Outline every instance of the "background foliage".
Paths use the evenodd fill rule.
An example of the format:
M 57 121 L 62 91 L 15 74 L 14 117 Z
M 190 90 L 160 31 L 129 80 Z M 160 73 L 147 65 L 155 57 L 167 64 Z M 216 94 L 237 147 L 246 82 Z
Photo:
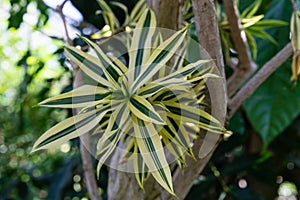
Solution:
M 46 98 L 70 90 L 72 79 L 71 73 L 65 61 L 65 56 L 62 51 L 64 31 L 62 26 L 53 26 L 52 18 L 58 18 L 54 10 L 42 1 L 30 0 L 2 0 L 0 4 L 0 102 L 0 155 L 0 199 L 83 199 L 88 197 L 82 176 L 77 139 L 73 140 L 57 149 L 41 153 L 29 154 L 34 141 L 43 132 L 54 124 L 70 115 L 70 111 L 35 107 L 37 103 Z M 187 198 L 194 199 L 273 199 L 279 196 L 282 198 L 290 196 L 295 198 L 300 189 L 300 125 L 299 84 L 290 83 L 291 69 L 291 59 L 286 62 L 264 83 L 260 87 L 236 114 L 229 123 L 229 127 L 234 133 L 229 139 L 221 143 L 209 164 L 196 181 Z M 72 1 L 81 13 L 85 23 L 80 23 L 73 19 L 67 18 L 74 30 L 88 37 L 105 26 L 104 19 L 93 11 L 100 9 L 96 1 Z M 289 42 L 289 26 L 267 28 L 265 31 L 273 37 L 278 44 L 255 37 L 257 48 L 257 55 L 256 62 L 260 67 Z M 256 14 L 264 14 L 264 19 L 276 19 L 289 22 L 292 11 L 290 1 L 274 0 L 262 0 L 258 10 Z M 105 199 L 107 169 L 103 167 L 99 186 Z M 239 7 L 241 13 L 254 1 L 248 0 L 239 0 Z M 111 7 L 117 18 L 122 19 L 123 15 L 119 8 Z M 119 1 L 127 4 L 129 13 L 136 1 L 125 1 Z M 82 44 L 81 40 L 74 37 L 74 44 Z

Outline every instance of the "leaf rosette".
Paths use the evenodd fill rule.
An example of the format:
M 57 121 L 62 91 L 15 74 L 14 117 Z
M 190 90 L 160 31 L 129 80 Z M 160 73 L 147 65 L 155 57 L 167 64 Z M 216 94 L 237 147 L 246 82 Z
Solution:
M 206 79 L 218 77 L 212 73 L 213 60 L 198 60 L 192 63 L 188 62 L 186 58 L 188 42 L 186 38 L 188 26 L 174 33 L 164 40 L 162 34 L 156 27 L 156 21 L 154 13 L 147 8 L 139 19 L 131 37 L 120 37 L 120 40 L 129 45 L 128 53 L 129 61 L 125 62 L 119 57 L 108 55 L 95 43 L 86 38 L 82 38 L 94 53 L 90 54 L 71 46 L 66 46 L 65 51 L 70 60 L 76 64 L 87 76 L 98 83 L 94 85 L 86 84 L 69 92 L 48 99 L 40 103 L 41 106 L 80 109 L 79 113 L 59 123 L 44 133 L 34 144 L 33 151 L 52 148 L 68 140 L 89 132 L 94 136 L 98 136 L 96 147 L 96 156 L 99 160 L 97 171 L 99 172 L 102 166 L 117 149 L 120 143 L 124 144 L 123 155 L 124 161 L 131 164 L 139 184 L 142 188 L 144 181 L 150 173 L 164 189 L 173 194 L 172 177 L 169 166 L 170 160 L 166 157 L 172 157 L 182 169 L 185 165 L 185 155 L 195 158 L 191 148 L 194 139 L 200 136 L 200 129 L 214 133 L 226 133 L 224 127 L 204 109 L 205 105 L 204 100 L 206 92 Z

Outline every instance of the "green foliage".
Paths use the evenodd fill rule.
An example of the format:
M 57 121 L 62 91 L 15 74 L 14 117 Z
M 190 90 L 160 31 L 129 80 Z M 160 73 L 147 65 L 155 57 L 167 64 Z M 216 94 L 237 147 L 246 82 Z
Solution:
M 300 111 L 299 101 L 300 99 L 299 93 L 300 89 L 299 84 L 296 86 L 290 82 L 290 68 L 291 64 L 290 60 L 282 65 L 280 69 L 267 79 L 255 92 L 252 96 L 245 104 L 245 108 L 248 118 L 255 129 L 261 136 L 266 147 L 269 143 L 273 141 L 275 137 L 279 135 L 287 126 L 291 124 Z M 257 61 L 260 66 L 266 63 L 271 58 L 285 45 L 289 42 L 289 27 L 283 27 L 271 33 L 272 35 L 279 44 L 275 46 L 266 41 L 259 41 L 258 44 L 259 49 L 264 49 L 268 46 L 274 46 L 267 51 L 262 51 L 259 55 Z M 287 12 L 287 7 L 291 7 L 290 2 L 280 1 L 274 1 L 271 9 L 266 14 L 266 18 L 278 19 L 289 21 L 292 12 Z M 289 99 L 289 103 L 286 102 L 287 98 Z
M 257 12 L 261 6 L 263 0 L 257 0 L 243 10 L 239 16 L 241 23 L 243 29 L 247 38 L 248 44 L 251 50 L 254 61 L 256 59 L 258 51 L 257 44 L 255 38 L 261 38 L 270 41 L 276 45 L 277 43 L 272 36 L 268 34 L 264 29 L 273 28 L 277 26 L 286 26 L 289 24 L 284 21 L 264 18 L 264 14 L 257 15 Z M 219 10 L 217 11 L 218 15 L 220 31 L 221 38 L 223 46 L 224 46 L 225 58 L 229 59 L 230 48 L 235 49 L 230 36 L 229 22 L 228 22 L 227 18 L 221 10 L 218 5 Z
M 59 149 L 47 151 L 29 155 L 34 139 L 42 132 L 63 119 L 70 113 L 63 109 L 43 108 L 34 107 L 39 101 L 63 92 L 67 92 L 72 88 L 62 89 L 71 82 L 71 74 L 62 67 L 65 62 L 61 47 L 62 42 L 53 40 L 49 43 L 43 44 L 53 36 L 40 38 L 39 30 L 45 31 L 44 27 L 49 28 L 48 17 L 54 15 L 53 11 L 40 1 L 30 0 L 2 0 L 1 4 L 0 27 L 0 72 L 0 152 L 1 156 L 0 165 L 0 199 L 65 199 L 88 197 L 83 180 L 81 165 L 79 160 L 78 143 L 76 139 L 62 145 Z M 298 97 L 299 86 L 293 85 L 289 83 L 291 59 L 272 75 L 246 103 L 243 108 L 229 121 L 229 129 L 235 133 L 226 141 L 222 141 L 209 164 L 194 183 L 194 185 L 186 199 L 275 199 L 278 195 L 282 198 L 288 198 L 286 190 L 295 196 L 300 184 L 299 176 L 300 170 L 300 141 L 299 136 L 300 128 Z M 253 16 L 265 15 L 254 24 L 264 31 L 276 41 L 276 45 L 266 40 L 259 39 L 255 36 L 247 40 L 253 51 L 256 44 L 257 54 L 256 61 L 260 67 L 286 44 L 289 40 L 289 26 L 273 27 L 275 20 L 289 22 L 292 10 L 290 1 L 278 0 L 263 0 Z M 82 27 L 69 21 L 82 35 L 86 34 L 85 29 L 93 30 L 87 37 L 101 40 L 103 35 L 99 35 L 90 25 L 91 23 L 100 30 L 106 25 L 101 14 L 96 15 L 96 11 L 101 9 L 95 0 L 70 0 L 82 14 L 86 23 Z M 101 170 L 98 185 L 101 189 L 102 198 L 106 199 L 107 183 L 107 171 L 104 165 Z M 122 30 L 125 20 L 124 9 L 112 5 L 110 1 L 106 1 L 118 20 Z M 184 1 L 183 15 L 184 21 L 191 22 L 193 15 L 190 1 Z M 146 166 L 141 157 L 133 157 L 138 154 L 132 154 L 133 165 L 141 171 L 147 171 Z M 251 5 L 257 7 L 253 0 L 239 0 L 239 11 L 251 10 Z M 137 1 L 133 0 L 118 0 L 126 5 L 129 16 Z M 131 140 L 128 144 L 128 152 L 139 152 L 136 144 Z M 34 9 L 38 10 L 37 20 L 30 22 L 27 17 Z M 193 47 L 188 50 L 188 57 L 196 57 L 198 49 Z M 264 142 L 264 151 L 261 152 L 261 144 L 256 134 L 260 135 Z M 74 44 L 87 45 L 80 39 L 75 37 Z M 66 154 L 60 150 L 66 147 L 71 147 L 71 153 Z M 145 174 L 137 178 L 141 184 L 149 174 Z M 184 157 L 178 159 L 178 165 L 184 167 Z M 35 38 L 41 46 L 37 49 L 33 48 Z M 243 179 L 248 185 L 244 188 L 238 184 Z M 169 145 L 167 149 L 175 155 L 176 151 Z M 192 34 L 193 24 L 189 33 L 196 40 L 196 34 Z M 164 143 L 168 143 L 168 137 L 163 137 Z M 50 52 L 46 49 L 57 46 Z M 74 99 L 80 104 L 79 98 Z M 221 9 L 221 16 L 225 12 Z M 300 2 L 296 0 L 298 7 Z M 119 28 L 115 27 L 115 33 Z M 92 137 L 100 137 L 96 134 Z M 254 50 L 251 55 L 256 54 Z M 72 93 L 75 98 L 77 94 Z M 290 198 L 299 198 L 294 196 Z
M 291 124 L 300 111 L 300 107 L 299 103 L 300 99 L 300 88 L 299 84 L 296 86 L 290 82 L 290 70 L 291 62 L 287 62 L 273 75 L 264 83 L 262 85 L 245 104 L 245 109 L 247 113 L 249 119 L 251 123 L 255 129 L 261 136 L 265 146 L 269 145 L 287 126 Z M 286 102 L 286 96 L 289 100 L 289 103 Z M 278 92 L 278 88 L 283 91 Z

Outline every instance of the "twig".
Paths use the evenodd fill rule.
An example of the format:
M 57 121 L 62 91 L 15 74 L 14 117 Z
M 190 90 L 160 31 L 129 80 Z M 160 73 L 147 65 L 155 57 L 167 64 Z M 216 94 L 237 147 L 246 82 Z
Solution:
M 73 43 L 69 35 L 69 32 L 67 26 L 65 15 L 63 13 L 63 9 L 64 5 L 70 0 L 64 0 L 64 2 L 56 8 L 57 11 L 60 15 L 62 19 L 64 27 L 67 40 L 67 42 L 69 45 L 73 45 Z
M 242 26 L 238 14 L 238 10 L 234 0 L 225 0 L 224 3 L 225 12 L 228 19 L 230 30 L 231 37 L 233 41 L 236 50 L 238 54 L 238 62 L 233 75 L 229 79 L 227 83 L 227 88 L 228 96 L 232 96 L 239 88 L 250 76 L 256 69 L 257 65 L 252 61 L 250 52 L 245 33 L 242 28 Z
M 91 199 L 94 200 L 102 200 L 102 199 L 98 192 L 98 186 L 95 177 L 94 169 L 93 166 L 91 156 L 88 150 L 90 147 L 90 141 L 89 134 L 87 133 L 80 136 L 80 149 L 82 161 L 84 175 L 87 188 L 88 191 Z M 73 84 L 73 88 L 77 88 L 85 83 L 83 82 L 82 77 L 82 72 L 78 66 L 75 63 L 71 62 L 71 64 L 73 68 L 73 78 L 74 76 Z M 65 0 L 62 4 L 58 6 L 56 10 L 60 15 L 62 19 L 64 26 L 66 37 L 67 43 L 71 46 L 73 46 L 73 43 L 69 35 L 69 33 L 65 16 L 63 13 L 63 8 L 65 4 L 66 4 L 68 0 Z M 75 114 L 76 113 L 80 112 L 77 110 L 75 110 Z
M 228 106 L 228 119 L 230 119 L 237 110 L 244 102 L 245 100 L 249 98 L 258 87 L 271 75 L 274 71 L 280 67 L 282 63 L 288 59 L 293 53 L 293 51 L 291 43 L 289 43 L 270 60 L 258 71 L 256 75 L 251 78 L 246 84 L 233 98 L 229 103 Z
M 295 0 L 291 0 L 292 5 L 294 13 L 295 12 L 299 11 L 298 10 L 296 6 Z

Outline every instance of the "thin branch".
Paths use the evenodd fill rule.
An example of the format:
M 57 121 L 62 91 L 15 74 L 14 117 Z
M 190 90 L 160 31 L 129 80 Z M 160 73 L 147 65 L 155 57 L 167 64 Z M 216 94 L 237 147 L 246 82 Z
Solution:
M 298 10 L 296 6 L 295 0 L 291 0 L 292 5 L 294 13 L 295 12 L 299 11 Z
M 237 110 L 244 102 L 244 101 L 248 99 L 259 86 L 277 69 L 293 54 L 293 51 L 291 43 L 289 43 L 270 60 L 258 71 L 256 75 L 251 78 L 246 84 L 233 98 L 229 103 L 228 108 L 228 119 L 230 119 Z
M 73 45 L 73 43 L 69 35 L 69 33 L 66 20 L 65 15 L 63 13 L 63 9 L 64 5 L 70 0 L 64 0 L 64 2 L 56 8 L 57 11 L 60 15 L 63 22 L 64 27 L 67 40 L 67 42 L 69 45 Z
M 102 197 L 99 195 L 97 182 L 96 182 L 94 170 L 90 153 L 89 153 L 88 149 L 90 149 L 90 141 L 89 134 L 87 133 L 80 136 L 80 149 L 82 161 L 83 170 L 86 184 L 89 195 L 92 200 L 102 200 Z M 65 0 L 62 4 L 58 6 L 56 10 L 60 15 L 62 19 L 64 26 L 66 37 L 67 43 L 71 46 L 73 46 L 73 42 L 70 37 L 69 34 L 67 23 L 65 16 L 63 12 L 63 9 L 64 5 L 70 0 Z M 78 66 L 74 63 L 70 62 L 72 66 L 73 70 L 73 78 L 74 76 L 73 84 L 73 88 L 77 88 L 84 84 L 84 82 L 82 79 L 82 72 Z M 79 110 L 75 110 L 75 114 L 79 112 Z
M 232 96 L 239 88 L 250 76 L 256 69 L 257 65 L 252 61 L 250 52 L 245 33 L 242 28 L 238 13 L 238 9 L 235 3 L 235 0 L 225 0 L 224 3 L 225 12 L 228 19 L 230 30 L 231 37 L 238 55 L 238 62 L 233 75 L 229 79 L 227 85 L 228 96 Z

